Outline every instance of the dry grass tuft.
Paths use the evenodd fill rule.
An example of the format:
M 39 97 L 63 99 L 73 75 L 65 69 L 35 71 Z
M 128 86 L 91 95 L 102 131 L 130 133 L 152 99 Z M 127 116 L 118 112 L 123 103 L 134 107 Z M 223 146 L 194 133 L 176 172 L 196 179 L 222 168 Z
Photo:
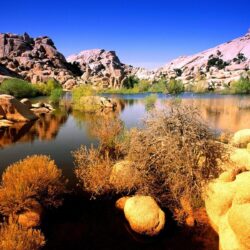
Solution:
M 11 223 L 4 223 L 0 224 L 0 249 L 3 250 L 37 250 L 42 248 L 45 244 L 45 238 L 41 232 L 40 230 L 32 229 L 26 229 L 14 222 L 9 222 Z
M 54 206 L 56 207 L 62 204 L 61 194 L 65 192 L 65 180 L 63 179 L 61 171 L 49 157 L 41 155 L 34 155 L 11 165 L 5 171 L 2 176 L 2 181 L 0 187 L 0 213 L 6 216 L 12 215 L 16 215 L 31 209 L 35 201 L 44 206 Z

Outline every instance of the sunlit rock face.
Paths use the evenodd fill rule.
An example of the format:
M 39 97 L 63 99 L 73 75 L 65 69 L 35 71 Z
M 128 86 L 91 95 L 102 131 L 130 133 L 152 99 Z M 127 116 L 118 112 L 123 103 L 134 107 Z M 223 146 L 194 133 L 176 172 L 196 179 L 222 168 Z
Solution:
M 183 56 L 178 58 L 171 61 L 161 68 L 157 70 L 156 75 L 164 75 L 168 78 L 172 77 L 176 77 L 181 80 L 185 83 L 188 84 L 192 83 L 195 84 L 202 79 L 206 80 L 207 85 L 214 85 L 214 87 L 223 87 L 223 83 L 227 85 L 234 80 L 238 80 L 241 75 L 247 75 L 246 73 L 250 67 L 250 32 L 246 32 L 248 33 L 243 36 L 235 39 L 222 44 L 215 47 L 190 56 Z M 207 68 L 209 59 L 211 59 L 211 54 L 229 64 L 221 69 L 215 66 Z M 238 59 L 239 52 L 243 54 L 244 58 Z M 176 71 L 179 68 L 181 72 Z
M 24 104 L 19 101 L 14 97 L 10 95 L 0 95 L 0 108 L 1 106 L 0 114 L 2 117 L 7 119 L 8 120 L 18 122 L 25 122 L 37 119 L 37 116 Z
M 65 57 L 59 52 L 57 50 L 53 41 L 49 37 L 45 36 L 34 38 L 30 37 L 26 32 L 22 35 L 18 35 L 9 33 L 2 33 L 0 36 L 0 75 L 15 76 L 25 79 L 34 83 L 41 81 L 45 81 L 49 78 L 53 77 L 59 81 L 63 84 L 66 84 L 70 79 L 74 79 L 74 75 L 72 71 L 72 66 L 67 63 Z
M 250 176 L 250 172 L 247 171 L 240 173 L 228 171 L 224 173 L 216 180 L 209 185 L 207 193 L 205 197 L 205 202 L 207 213 L 213 227 L 219 236 L 220 249 L 225 250 L 245 250 L 250 249 Z
M 81 78 L 85 83 L 91 82 L 94 86 L 103 87 L 103 88 L 108 87 L 112 87 L 116 88 L 122 86 L 127 76 L 131 72 L 132 67 L 126 65 L 120 62 L 119 58 L 114 51 L 107 51 L 103 49 L 94 49 L 92 50 L 85 50 L 77 54 L 69 56 L 67 60 L 72 63 L 77 63 L 80 65 L 81 69 L 84 73 Z

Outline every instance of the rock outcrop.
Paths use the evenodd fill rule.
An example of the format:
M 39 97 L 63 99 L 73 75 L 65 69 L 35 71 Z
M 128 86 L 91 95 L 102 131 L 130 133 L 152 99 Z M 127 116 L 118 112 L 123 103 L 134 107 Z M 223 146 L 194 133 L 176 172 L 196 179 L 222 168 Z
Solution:
M 183 56 L 171 61 L 156 71 L 154 76 L 157 78 L 164 76 L 168 79 L 172 77 L 182 80 L 184 84 L 193 85 L 200 84 L 204 81 L 206 88 L 222 88 L 230 85 L 231 82 L 239 79 L 241 75 L 248 76 L 247 72 L 250 68 L 250 29 L 247 34 L 243 36 L 215 47 L 190 56 Z
M 59 81 L 63 84 L 66 84 L 68 81 L 73 79 L 75 82 L 71 85 L 76 85 L 76 76 L 74 68 L 74 65 L 69 64 L 61 53 L 57 51 L 53 41 L 49 37 L 45 36 L 36 38 L 31 38 L 26 32 L 22 35 L 11 34 L 2 33 L 0 36 L 0 75 L 3 75 L 19 77 L 29 81 L 33 83 L 39 82 L 43 82 L 53 77 Z
M 231 171 L 223 173 L 220 177 L 209 185 L 205 200 L 206 210 L 213 227 L 219 236 L 220 250 L 245 250 L 250 249 L 250 178 L 250 171 L 247 171 L 239 173 Z
M 145 196 L 138 195 L 131 197 L 127 198 L 127 197 L 121 199 L 117 201 L 117 205 L 121 210 L 123 207 L 125 216 L 132 230 L 139 234 L 150 236 L 154 236 L 160 233 L 160 231 L 164 228 L 165 224 L 165 214 L 160 208 L 154 199 L 149 196 Z
M 0 95 L 0 103 L 1 111 L 0 109 L 1 115 L 2 117 L 8 119 L 6 120 L 21 122 L 25 122 L 37 119 L 37 117 L 26 105 L 22 103 L 12 96 L 8 95 Z
M 84 73 L 80 78 L 86 83 L 90 82 L 95 86 L 104 88 L 109 87 L 117 88 L 122 86 L 128 74 L 131 73 L 132 67 L 122 64 L 114 51 L 107 51 L 103 49 L 94 49 L 92 50 L 84 50 L 78 54 L 72 55 L 67 58 L 68 62 L 74 63 L 78 63 L 81 69 Z

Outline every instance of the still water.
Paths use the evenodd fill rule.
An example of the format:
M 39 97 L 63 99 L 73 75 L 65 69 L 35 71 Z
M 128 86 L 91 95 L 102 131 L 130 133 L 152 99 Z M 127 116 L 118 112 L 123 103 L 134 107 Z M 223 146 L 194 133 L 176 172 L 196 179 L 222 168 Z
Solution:
M 47 115 L 37 121 L 26 124 L 16 124 L 9 128 L 0 128 L 0 173 L 11 163 L 32 154 L 43 154 L 50 155 L 63 170 L 66 175 L 71 175 L 73 164 L 71 152 L 77 149 L 83 144 L 87 146 L 98 143 L 97 138 L 91 133 L 91 129 L 96 120 L 104 119 L 104 117 L 90 114 L 85 114 L 75 111 L 71 112 L 68 108 L 60 107 L 55 113 Z M 218 131 L 225 131 L 234 132 L 240 129 L 246 128 L 250 128 L 250 96 L 237 96 L 209 94 L 200 94 L 184 93 L 177 98 L 185 105 L 193 105 L 198 107 L 202 116 L 209 125 L 214 129 Z M 117 95 L 112 96 L 119 99 L 121 104 L 117 112 L 110 114 L 104 114 L 105 118 L 116 119 L 120 118 L 124 123 L 127 128 L 135 127 L 141 125 L 148 109 L 145 104 L 145 97 L 150 94 L 136 94 L 134 95 Z M 155 104 L 157 106 L 167 105 L 174 98 L 168 95 L 158 94 L 158 98 Z
M 167 219 L 167 226 L 161 235 L 153 239 L 141 239 L 131 233 L 123 217 L 114 208 L 114 200 L 102 201 L 90 201 L 84 197 L 80 198 L 71 194 L 65 201 L 62 207 L 48 213 L 45 217 L 42 228 L 47 240 L 46 249 L 141 249 L 174 249 L 201 249 L 218 250 L 218 240 L 216 234 L 209 230 L 204 235 L 185 228 L 180 228 Z M 57 109 L 53 114 L 49 114 L 34 122 L 24 124 L 18 123 L 9 128 L 0 128 L 0 173 L 10 164 L 32 154 L 43 154 L 50 155 L 56 162 L 68 179 L 74 180 L 72 151 L 76 150 L 82 145 L 90 146 L 92 144 L 97 145 L 99 141 L 92 129 L 103 119 L 121 119 L 127 128 L 142 126 L 144 117 L 147 113 L 148 108 L 145 101 L 145 97 L 150 94 L 137 94 L 135 95 L 120 95 L 110 96 L 119 100 L 118 111 L 105 114 L 94 115 L 73 111 L 66 105 Z M 178 96 L 178 101 L 186 105 L 193 105 L 199 109 L 202 116 L 211 128 L 219 132 L 225 131 L 234 132 L 240 129 L 250 128 L 250 96 L 238 96 L 207 94 L 200 95 L 188 93 Z M 159 94 L 154 106 L 159 107 L 170 104 L 173 100 L 173 96 Z M 71 97 L 66 95 L 65 100 Z

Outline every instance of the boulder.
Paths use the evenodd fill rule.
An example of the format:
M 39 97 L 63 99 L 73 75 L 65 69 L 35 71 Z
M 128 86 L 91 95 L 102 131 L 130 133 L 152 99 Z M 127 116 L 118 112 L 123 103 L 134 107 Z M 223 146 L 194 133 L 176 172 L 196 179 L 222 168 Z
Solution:
M 31 109 L 32 105 L 31 101 L 29 99 L 25 98 L 19 101 L 24 104 L 29 108 L 27 109 Z
M 165 222 L 165 214 L 160 208 L 156 202 L 152 197 L 148 196 L 143 196 L 137 195 L 130 198 L 125 202 L 124 209 L 124 213 L 127 220 L 132 230 L 139 234 L 151 236 L 154 236 L 160 233 L 160 231 L 164 228 Z
M 228 171 L 209 184 L 205 197 L 205 205 L 208 216 L 213 227 L 219 236 L 220 250 L 245 250 L 250 249 L 250 171 L 246 171 L 238 173 L 235 171 Z
M 19 101 L 14 97 L 9 95 L 0 95 L 0 105 L 2 108 L 2 109 L 4 112 L 6 119 L 13 121 L 18 121 L 25 122 L 37 119 L 36 115 L 31 111 L 29 110 L 27 106 Z
M 232 139 L 232 141 L 233 145 L 239 147 L 244 148 L 246 147 L 249 142 L 250 144 L 250 129 L 242 129 L 244 130 L 237 131 L 234 135 Z
M 250 170 L 250 153 L 248 149 L 241 149 L 237 148 L 233 150 L 232 151 L 230 154 L 230 158 L 237 166 L 241 168 L 245 168 L 249 170 Z

